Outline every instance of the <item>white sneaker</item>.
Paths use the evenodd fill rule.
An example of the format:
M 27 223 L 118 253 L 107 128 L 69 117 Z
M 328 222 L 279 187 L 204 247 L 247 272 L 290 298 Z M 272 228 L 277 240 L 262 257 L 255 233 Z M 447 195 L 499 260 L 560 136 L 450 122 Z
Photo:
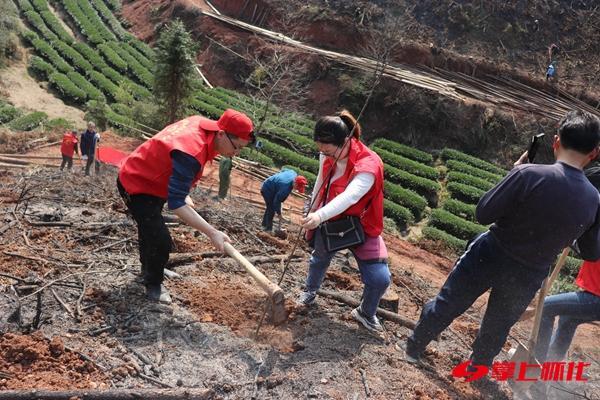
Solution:
M 359 307 L 352 310 L 351 314 L 354 319 L 361 323 L 364 327 L 373 332 L 383 332 L 383 327 L 376 316 L 370 318 L 363 314 Z

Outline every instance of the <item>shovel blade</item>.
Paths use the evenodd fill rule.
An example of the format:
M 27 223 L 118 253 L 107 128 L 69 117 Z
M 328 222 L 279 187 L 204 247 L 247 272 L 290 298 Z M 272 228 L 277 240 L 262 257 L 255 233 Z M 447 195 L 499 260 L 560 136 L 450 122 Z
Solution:
M 521 363 L 526 363 L 530 365 L 539 365 L 533 354 L 533 350 L 530 350 L 522 344 L 520 342 L 517 348 L 510 351 L 509 354 L 512 353 L 510 360 L 510 362 L 515 364 L 517 372 L 519 370 Z M 511 379 L 508 382 L 514 393 L 522 393 L 528 390 L 536 381 L 519 380 Z M 524 377 L 526 379 L 533 379 L 538 380 L 540 368 L 528 368 Z

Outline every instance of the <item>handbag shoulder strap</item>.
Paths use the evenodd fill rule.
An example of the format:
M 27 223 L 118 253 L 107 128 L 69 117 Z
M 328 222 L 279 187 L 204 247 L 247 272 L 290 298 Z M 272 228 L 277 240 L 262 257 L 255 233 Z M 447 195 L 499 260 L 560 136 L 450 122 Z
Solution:
M 338 167 L 334 164 L 333 168 L 330 170 L 329 177 L 324 196 L 322 203 L 321 208 L 325 206 L 327 202 L 329 190 L 330 188 L 332 178 L 334 174 L 334 168 Z M 360 218 L 362 218 L 367 210 L 371 204 L 371 203 L 373 199 L 372 197 L 365 206 L 364 210 L 360 213 Z

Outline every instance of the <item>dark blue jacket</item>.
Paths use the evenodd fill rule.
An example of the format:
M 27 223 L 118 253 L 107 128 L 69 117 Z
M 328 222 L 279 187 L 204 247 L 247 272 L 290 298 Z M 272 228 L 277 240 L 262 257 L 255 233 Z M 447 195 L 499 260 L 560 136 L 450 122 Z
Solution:
M 87 129 L 81 136 L 80 145 L 81 155 L 85 155 L 89 157 L 94 157 L 98 139 L 99 137 L 96 132 L 91 132 Z
M 293 189 L 294 181 L 297 175 L 295 171 L 286 169 L 266 179 L 263 183 L 261 188 L 261 192 L 266 202 L 267 207 L 273 208 L 277 213 L 281 213 L 281 203 L 285 201 Z

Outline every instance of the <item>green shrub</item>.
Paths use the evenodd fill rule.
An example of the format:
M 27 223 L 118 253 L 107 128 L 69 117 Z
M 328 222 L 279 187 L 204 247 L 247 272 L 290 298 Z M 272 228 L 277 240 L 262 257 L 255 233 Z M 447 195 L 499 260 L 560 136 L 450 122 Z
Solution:
M 284 128 L 275 125 L 269 121 L 264 124 L 263 125 L 265 136 L 269 136 L 271 140 L 273 140 L 293 149 L 305 154 L 315 155 L 316 153 L 314 141 L 304 136 L 294 133 Z
M 50 64 L 45 61 L 39 57 L 34 56 L 30 58 L 29 67 L 39 79 L 47 81 L 49 76 L 57 70 Z
M 119 39 L 123 40 L 127 37 L 127 33 L 104 2 L 101 0 L 89 0 L 93 6 L 98 12 L 102 18 L 110 27 Z
M 36 128 L 46 121 L 49 117 L 43 112 L 33 112 L 28 114 L 21 116 L 13 120 L 9 123 L 9 127 L 14 130 L 24 131 L 28 131 L 32 130 Z
M 71 130 L 75 127 L 73 122 L 69 120 L 62 118 L 57 118 L 49 120 L 44 124 L 45 129 L 50 131 L 61 130 L 59 131 Z
M 80 70 L 83 74 L 93 69 L 92 64 L 82 56 L 79 52 L 69 45 L 59 40 L 55 40 L 52 44 L 55 49 L 59 52 L 61 56 L 71 61 L 73 66 Z
M 121 8 L 121 1 L 119 0 L 104 0 L 110 8 L 114 11 L 119 11 Z
M 384 163 L 418 176 L 433 180 L 437 180 L 439 177 L 439 172 L 434 168 L 407 158 L 403 156 L 397 155 L 386 150 L 373 145 L 372 148 L 382 159 Z
M 485 193 L 483 190 L 466 185 L 454 182 L 447 183 L 447 189 L 450 193 L 452 197 L 463 202 L 471 204 L 477 204 L 479 200 Z
M 28 11 L 24 13 L 24 15 L 27 21 L 48 41 L 58 40 L 58 36 L 48 29 L 48 28 L 40 15 L 35 11 Z
M 134 121 L 130 118 L 119 114 L 114 111 L 108 106 L 106 112 L 106 117 L 108 125 L 112 127 L 117 128 L 123 131 L 130 132 L 129 128 L 135 125 Z
M 121 46 L 121 44 L 116 42 L 107 42 L 108 46 L 123 60 L 128 64 L 128 68 L 139 81 L 144 85 L 149 88 L 153 87 L 153 82 L 154 78 L 152 73 L 151 73 Z
M 62 3 L 63 7 L 78 27 L 80 32 L 86 37 L 89 42 L 95 45 L 102 43 L 106 40 L 100 33 L 94 24 L 90 22 L 79 6 L 76 0 L 63 0 Z
M 92 100 L 98 100 L 104 97 L 103 93 L 92 84 L 84 77 L 80 74 L 74 71 L 72 71 L 67 74 L 67 76 L 77 87 L 81 89 L 86 93 L 86 97 Z
M 86 44 L 82 42 L 75 42 L 72 47 L 76 50 L 99 71 L 101 71 L 105 68 L 109 68 L 103 58 L 96 51 Z
M 423 237 L 433 241 L 440 242 L 452 250 L 458 253 L 462 252 L 466 247 L 467 241 L 458 238 L 434 227 L 425 226 L 422 231 Z
M 121 83 L 121 85 L 122 85 L 126 84 L 129 88 L 131 92 L 137 100 L 142 100 L 148 98 L 152 96 L 152 93 L 146 88 L 126 78 L 125 77 Z
M 0 104 L 0 124 L 5 124 L 17 118 L 21 115 L 21 111 L 17 108 L 9 104 L 3 103 L 4 104 Z
M 101 37 L 107 41 L 116 40 L 116 36 L 107 28 L 102 20 L 99 16 L 95 9 L 93 8 L 88 0 L 78 0 L 78 4 L 80 8 L 86 17 L 90 24 L 92 24 L 97 31 Z
M 503 176 L 492 173 L 479 168 L 475 167 L 463 162 L 455 160 L 448 160 L 446 163 L 448 170 L 453 171 L 459 172 L 471 175 L 479 178 L 484 179 L 491 183 L 496 184 L 503 178 Z
M 101 71 L 103 75 L 109 79 L 114 83 L 118 85 L 121 82 L 125 79 L 125 76 L 112 68 L 108 66 L 102 68 Z
M 57 35 L 59 39 L 66 43 L 71 45 L 74 41 L 74 39 L 64 28 L 56 16 L 49 10 L 40 11 L 40 15 L 45 22 L 48 27 Z
M 443 204 L 441 208 L 455 215 L 470 221 L 476 222 L 475 211 L 477 206 L 473 204 L 468 204 L 455 199 L 446 199 Z
M 66 73 L 74 69 L 58 54 L 58 52 L 44 41 L 38 38 L 33 40 L 32 44 L 37 51 L 45 56 L 52 64 L 57 70 L 63 73 Z
M 410 223 L 414 222 L 413 215 L 410 210 L 389 200 L 384 199 L 384 215 L 389 218 L 392 219 L 401 230 L 405 230 Z
M 317 174 L 319 169 L 319 162 L 318 160 L 301 155 L 296 152 L 276 144 L 263 139 L 263 152 L 275 161 L 276 164 L 283 165 L 291 165 L 308 171 Z
M 425 152 L 403 144 L 386 139 L 382 138 L 377 138 L 372 144 L 372 146 L 375 146 L 393 153 L 430 166 L 433 162 L 433 157 L 429 154 Z
M 155 59 L 156 55 L 153 49 L 151 48 L 145 43 L 137 39 L 135 39 L 128 42 L 139 51 L 147 57 L 148 59 L 153 60 Z
M 410 209 L 412 213 L 417 221 L 421 219 L 422 213 L 425 209 L 427 205 L 427 200 L 422 196 L 411 190 L 403 188 L 401 186 L 388 182 L 384 182 L 384 190 L 385 198 L 393 202 Z
M 491 163 L 453 149 L 446 148 L 442 150 L 441 156 L 444 161 L 451 160 L 458 160 L 473 166 L 487 171 L 496 174 L 504 176 L 507 172 L 505 170 Z
M 464 173 L 451 171 L 447 174 L 447 178 L 448 182 L 454 182 L 459 183 L 477 188 L 486 191 L 490 190 L 494 185 L 488 181 L 480 178 L 469 175 Z
M 128 67 L 127 63 L 112 49 L 105 43 L 101 43 L 97 47 L 100 52 L 108 62 L 118 70 L 124 73 L 127 73 Z
M 25 41 L 31 45 L 33 45 L 34 40 L 39 39 L 39 37 L 36 33 L 32 31 L 27 29 L 23 29 L 21 33 L 21 35 Z
M 303 176 L 307 179 L 309 188 L 313 188 L 316 182 L 317 176 L 311 172 L 302 169 L 295 166 L 287 165 L 285 165 L 281 168 L 286 168 L 294 170 L 298 175 L 302 175 Z
M 437 203 L 437 193 L 441 187 L 438 182 L 411 174 L 407 172 L 385 164 L 384 169 L 384 174 L 387 180 L 388 179 L 393 183 L 399 184 L 406 188 L 410 189 L 424 196 L 430 205 L 434 207 Z
M 275 164 L 271 158 L 263 154 L 259 151 L 245 147 L 241 151 L 239 157 L 248 160 L 260 163 L 262 165 L 269 167 L 275 167 Z
M 32 5 L 29 0 L 18 0 L 16 1 L 17 5 L 22 12 L 33 11 L 34 9 Z
M 460 239 L 467 240 L 473 239 L 477 235 L 487 230 L 488 227 L 468 221 L 445 210 L 440 209 L 436 209 L 432 211 L 429 222 L 429 225 L 442 230 Z
M 68 76 L 58 72 L 55 72 L 49 76 L 49 81 L 61 94 L 65 98 L 75 102 L 83 104 L 87 98 L 85 91 L 81 89 L 68 78 Z
M 118 86 L 117 86 L 111 81 L 102 74 L 96 71 L 90 71 L 88 75 L 89 79 L 96 84 L 97 88 L 99 88 L 104 94 L 114 100 L 118 90 Z
M 214 119 L 218 119 L 224 111 L 217 108 L 200 100 L 196 99 L 191 99 L 189 106 L 198 111 L 206 117 Z
M 121 42 L 120 45 L 143 65 L 148 71 L 153 72 L 155 67 L 154 61 L 149 59 L 143 54 L 128 43 L 124 42 Z

